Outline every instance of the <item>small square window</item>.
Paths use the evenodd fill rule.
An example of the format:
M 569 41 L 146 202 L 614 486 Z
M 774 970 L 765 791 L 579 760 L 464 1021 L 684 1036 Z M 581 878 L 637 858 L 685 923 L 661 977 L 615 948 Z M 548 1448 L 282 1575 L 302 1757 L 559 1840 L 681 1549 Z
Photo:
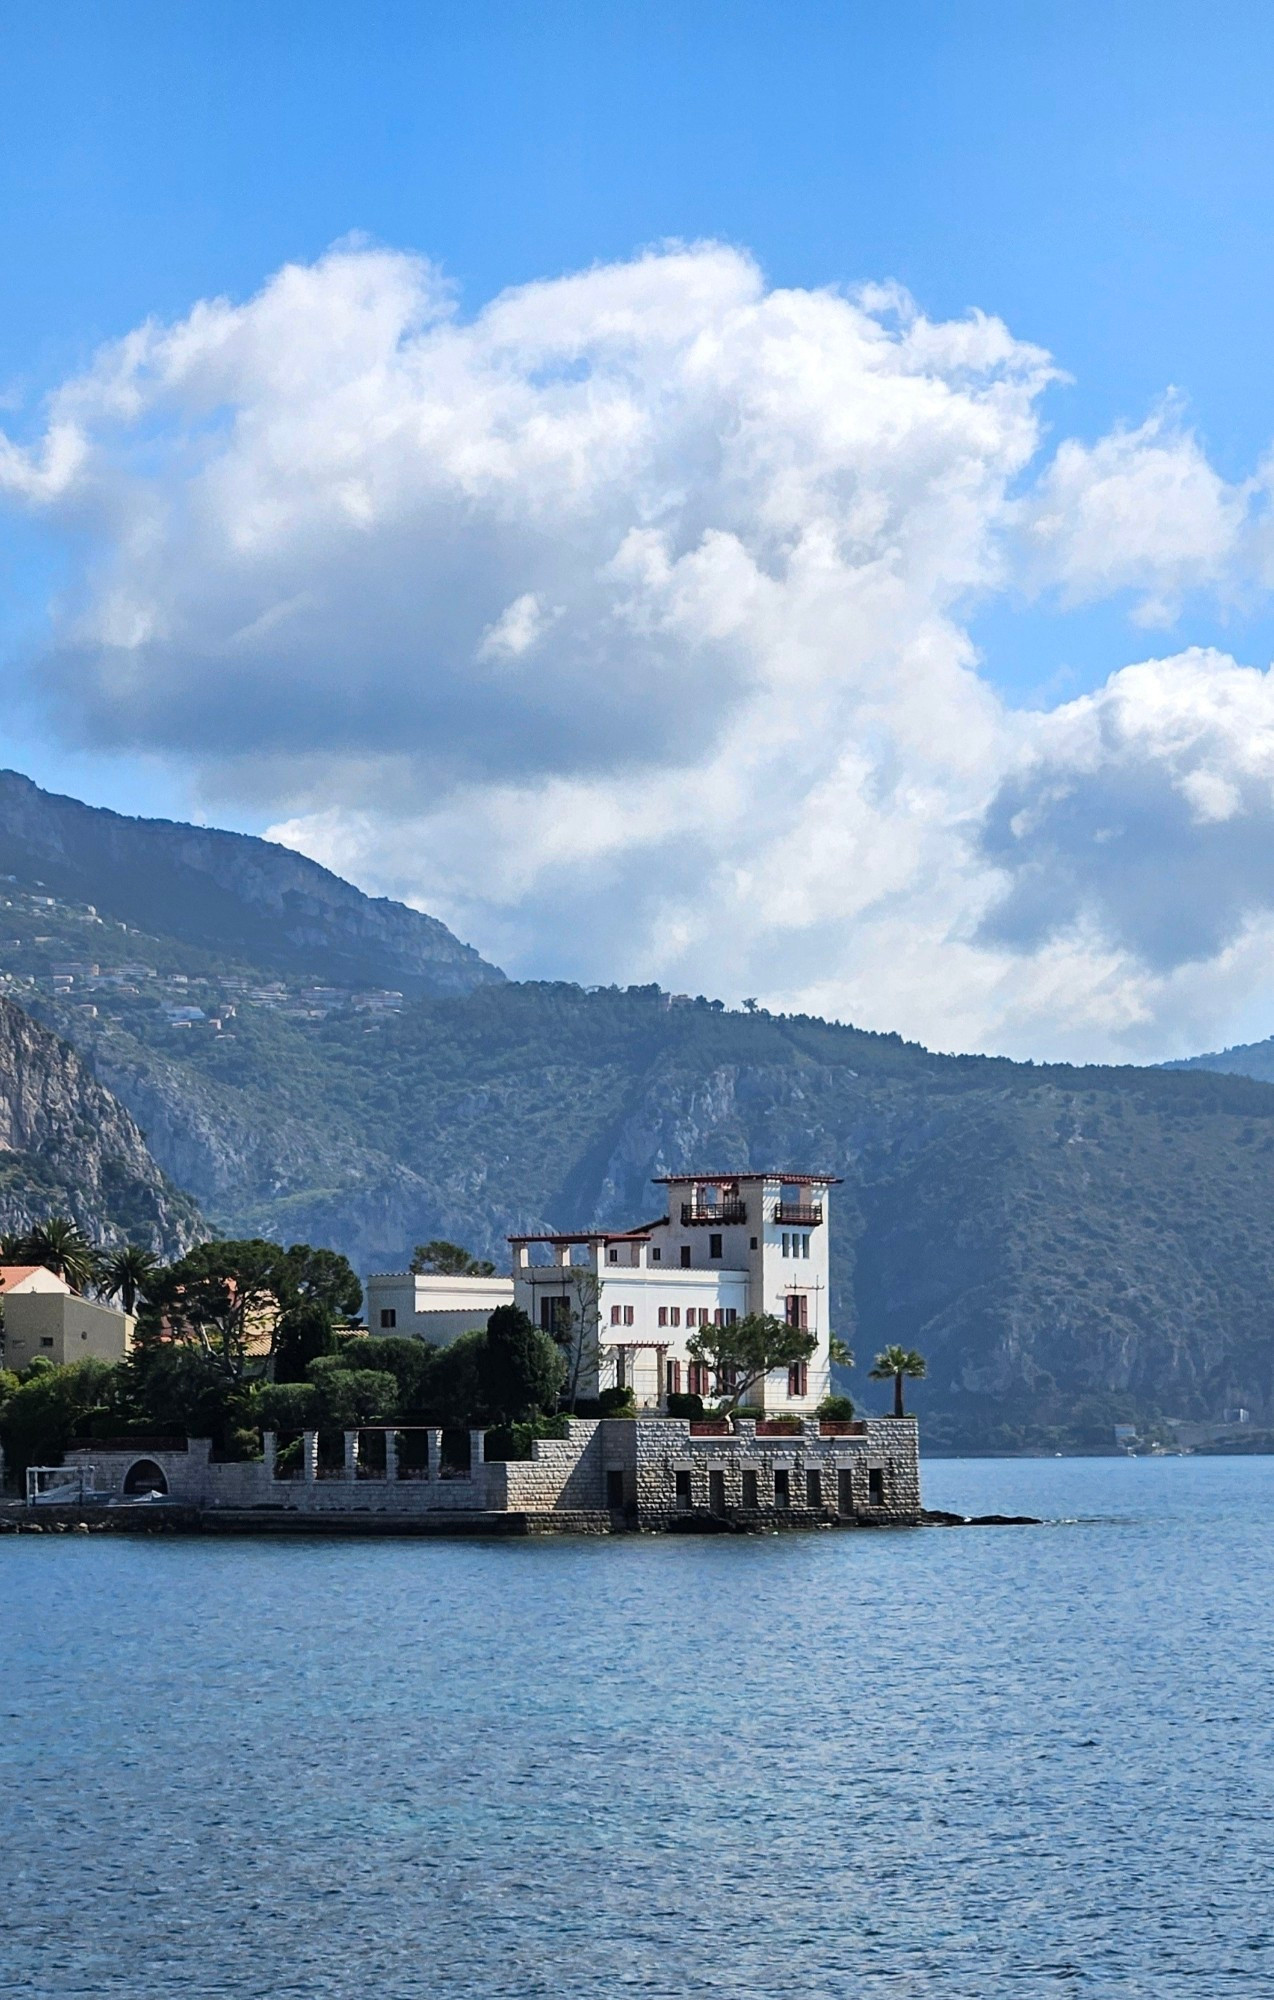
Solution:
M 41 1337 L 41 1348 L 52 1349 L 54 1345 L 54 1341 L 52 1337 Z
M 750 1247 L 752 1251 L 756 1251 L 758 1247 L 758 1239 L 755 1235 L 750 1238 Z
M 661 1262 L 661 1249 L 658 1247 L 653 1247 L 650 1252 L 650 1262 L 657 1263 Z
M 709 1254 L 711 1259 L 720 1260 L 723 1256 L 723 1235 L 716 1233 L 711 1233 L 709 1239 Z
M 610 1248 L 608 1252 L 608 1260 L 610 1263 L 617 1264 L 619 1260 L 619 1254 L 617 1248 Z
M 382 1329 L 396 1329 L 396 1309 L 390 1308 L 383 1308 L 380 1312 L 380 1325 Z
M 81 1336 L 81 1340 L 87 1341 L 88 1337 L 88 1331 L 82 1331 Z
M 691 1247 L 689 1244 L 681 1246 L 680 1257 L 680 1263 L 682 1268 L 691 1268 Z

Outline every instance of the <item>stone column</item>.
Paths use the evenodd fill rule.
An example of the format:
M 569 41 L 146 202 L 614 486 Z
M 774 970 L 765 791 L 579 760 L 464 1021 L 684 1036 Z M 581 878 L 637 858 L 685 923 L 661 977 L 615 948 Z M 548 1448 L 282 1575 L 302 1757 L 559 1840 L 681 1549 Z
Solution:
M 388 1482 L 396 1482 L 398 1477 L 398 1432 L 388 1429 L 385 1433 L 385 1477 Z
M 357 1461 L 359 1432 L 355 1430 L 347 1430 L 344 1434 L 344 1461 L 343 1476 L 346 1481 L 354 1481 L 357 1477 Z
M 442 1433 L 441 1429 L 428 1428 L 426 1432 L 427 1448 L 427 1480 L 436 1481 L 441 1477 L 441 1461 Z
M 273 1481 L 277 1475 L 277 1432 L 266 1430 L 263 1434 L 263 1455 L 266 1479 Z
M 304 1468 L 304 1478 L 307 1483 L 315 1483 L 318 1475 L 318 1431 L 307 1430 L 303 1434 Z

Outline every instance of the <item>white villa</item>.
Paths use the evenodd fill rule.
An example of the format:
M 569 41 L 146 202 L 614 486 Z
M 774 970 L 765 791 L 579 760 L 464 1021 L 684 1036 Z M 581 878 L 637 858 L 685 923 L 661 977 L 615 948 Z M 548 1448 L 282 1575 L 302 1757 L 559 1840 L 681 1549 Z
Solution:
M 668 1214 L 634 1228 L 513 1237 L 513 1279 L 414 1279 L 405 1273 L 370 1277 L 367 1286 L 369 1331 L 409 1333 L 444 1344 L 469 1325 L 481 1325 L 495 1305 L 515 1301 L 541 1327 L 552 1333 L 570 1315 L 597 1313 L 597 1360 L 578 1384 L 582 1398 L 610 1387 L 630 1387 L 640 1409 L 659 1410 L 670 1392 L 713 1394 L 716 1387 L 688 1355 L 687 1342 L 700 1327 L 765 1311 L 811 1332 L 817 1344 L 808 1363 L 769 1376 L 748 1399 L 772 1413 L 811 1414 L 830 1389 L 828 1203 L 835 1176 L 758 1173 L 661 1177 L 668 1192 Z
M 372 1275 L 366 1283 L 368 1332 L 374 1335 L 395 1334 L 420 1337 L 435 1345 L 446 1345 L 465 1332 L 485 1328 L 488 1318 L 498 1306 L 512 1304 L 515 1295 L 511 1279 L 498 1277 L 473 1277 L 399 1272 Z

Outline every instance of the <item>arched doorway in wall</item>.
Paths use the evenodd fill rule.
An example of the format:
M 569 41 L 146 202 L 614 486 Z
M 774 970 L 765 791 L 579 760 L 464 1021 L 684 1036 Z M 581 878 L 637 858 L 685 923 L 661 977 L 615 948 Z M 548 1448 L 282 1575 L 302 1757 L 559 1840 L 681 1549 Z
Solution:
M 130 1466 L 123 1483 L 122 1492 L 126 1497 L 136 1497 L 151 1493 L 167 1495 L 169 1489 L 166 1476 L 157 1463 L 149 1459 L 143 1458 L 136 1461 Z

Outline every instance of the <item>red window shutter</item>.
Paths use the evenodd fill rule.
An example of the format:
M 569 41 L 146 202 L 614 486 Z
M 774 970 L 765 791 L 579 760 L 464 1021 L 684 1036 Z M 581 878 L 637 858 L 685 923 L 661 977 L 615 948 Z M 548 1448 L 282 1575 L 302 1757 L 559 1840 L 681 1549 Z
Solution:
M 621 1307 L 614 1304 L 611 1308 L 610 1322 L 612 1326 L 617 1326 L 621 1324 Z
M 631 1306 L 625 1306 L 624 1311 L 624 1324 L 631 1327 L 634 1323 L 634 1308 Z
M 668 1309 L 661 1306 L 658 1310 L 658 1325 L 661 1327 L 666 1327 L 668 1323 Z

